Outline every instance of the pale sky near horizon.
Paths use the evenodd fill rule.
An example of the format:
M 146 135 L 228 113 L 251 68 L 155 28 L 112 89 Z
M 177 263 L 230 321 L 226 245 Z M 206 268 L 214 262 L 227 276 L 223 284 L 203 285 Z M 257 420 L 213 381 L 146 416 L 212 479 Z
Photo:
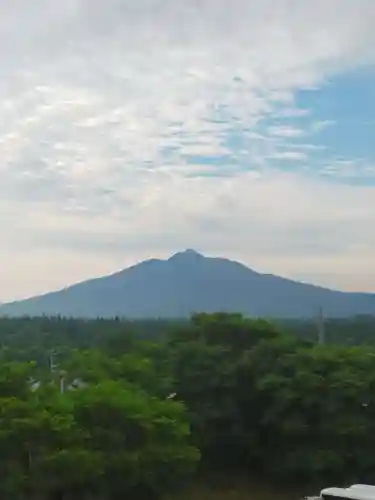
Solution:
M 165 257 L 190 247 L 205 254 L 236 259 L 257 270 L 344 290 L 375 292 L 375 0 L 105 0 L 3 0 L 0 5 L 0 233 L 0 302 L 22 298 L 109 273 L 151 257 Z

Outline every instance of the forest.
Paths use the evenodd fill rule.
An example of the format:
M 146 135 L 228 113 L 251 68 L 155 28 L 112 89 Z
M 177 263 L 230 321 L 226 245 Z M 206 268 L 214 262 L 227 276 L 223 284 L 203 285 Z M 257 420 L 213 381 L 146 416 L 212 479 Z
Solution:
M 0 474 L 0 498 L 51 500 L 114 500 L 126 498 L 144 500 L 176 499 L 200 478 L 212 475 L 264 478 L 273 484 L 317 489 L 330 483 L 375 482 L 375 317 L 366 316 L 325 322 L 325 343 L 318 343 L 317 325 L 312 320 L 275 322 L 233 314 L 195 314 L 189 321 L 155 320 L 132 322 L 119 318 L 111 320 L 85 320 L 41 317 L 37 318 L 0 318 Z

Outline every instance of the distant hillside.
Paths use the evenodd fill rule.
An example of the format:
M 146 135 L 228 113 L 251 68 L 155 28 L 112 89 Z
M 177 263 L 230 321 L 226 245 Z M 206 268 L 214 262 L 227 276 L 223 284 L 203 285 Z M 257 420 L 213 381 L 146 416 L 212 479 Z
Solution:
M 177 253 L 167 260 L 150 259 L 112 275 L 83 282 L 61 290 L 25 300 L 4 304 L 0 308 L 0 315 L 18 316 L 23 315 L 58 315 L 74 317 L 108 317 L 119 316 L 131 318 L 174 317 L 185 317 L 194 312 L 236 311 L 248 315 L 275 317 L 309 317 L 315 314 L 322 305 L 326 315 L 340 317 L 350 316 L 358 314 L 375 314 L 375 294 L 339 292 L 270 275 L 258 273 L 237 262 L 222 258 L 214 258 L 206 257 L 192 250 Z

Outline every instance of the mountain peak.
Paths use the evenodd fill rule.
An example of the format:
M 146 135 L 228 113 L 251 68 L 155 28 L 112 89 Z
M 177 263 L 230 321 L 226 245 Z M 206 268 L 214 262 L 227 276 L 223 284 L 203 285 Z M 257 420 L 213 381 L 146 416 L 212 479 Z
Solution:
M 183 251 L 181 251 L 171 256 L 168 260 L 183 259 L 187 259 L 204 258 L 204 256 L 195 250 L 193 249 L 187 249 Z

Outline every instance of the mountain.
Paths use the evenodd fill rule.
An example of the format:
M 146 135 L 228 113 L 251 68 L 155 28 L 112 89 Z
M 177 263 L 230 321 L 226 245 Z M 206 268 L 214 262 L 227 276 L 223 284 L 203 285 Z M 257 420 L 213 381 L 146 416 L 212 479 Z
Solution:
M 18 316 L 23 315 L 58 315 L 74 317 L 110 317 L 119 316 L 131 318 L 172 317 L 185 317 L 194 312 L 236 311 L 249 315 L 276 317 L 312 317 L 321 306 L 327 316 L 342 317 L 363 314 L 375 314 L 375 294 L 365 293 L 345 293 L 298 282 L 268 274 L 260 274 L 237 262 L 222 258 L 205 257 L 191 249 L 176 254 L 166 260 L 151 259 L 111 275 L 82 282 L 58 291 L 19 301 L 0 305 L 0 315 Z

